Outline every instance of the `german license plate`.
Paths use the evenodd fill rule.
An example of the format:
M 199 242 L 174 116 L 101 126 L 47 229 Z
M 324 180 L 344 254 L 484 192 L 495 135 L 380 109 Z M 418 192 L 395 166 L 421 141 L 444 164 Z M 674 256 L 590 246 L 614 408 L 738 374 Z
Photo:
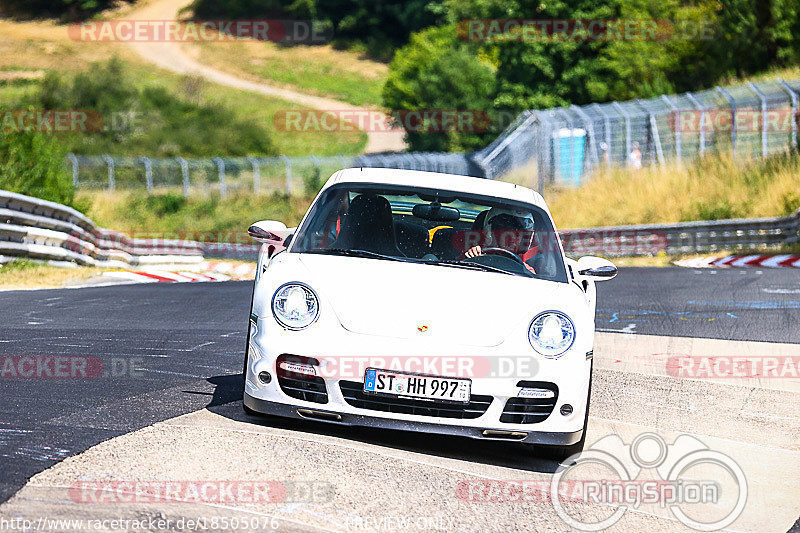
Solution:
M 365 371 L 364 392 L 385 395 L 408 397 L 462 403 L 468 403 L 470 398 L 471 380 L 467 379 L 443 377 L 400 372 L 369 368 Z

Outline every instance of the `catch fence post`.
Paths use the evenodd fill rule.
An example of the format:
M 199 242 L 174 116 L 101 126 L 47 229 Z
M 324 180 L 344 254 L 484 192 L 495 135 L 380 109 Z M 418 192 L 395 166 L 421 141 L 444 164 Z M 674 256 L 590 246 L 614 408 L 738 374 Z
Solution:
M 680 112 L 677 106 L 665 95 L 661 95 L 661 99 L 671 108 L 674 114 L 674 136 L 676 160 L 679 166 L 681 165 L 682 153 L 682 138 L 681 133 Z
M 259 162 L 256 158 L 252 157 L 248 157 L 247 159 L 250 163 L 252 167 L 253 173 L 253 188 L 254 194 L 258 194 L 260 191 L 260 171 Z
M 631 123 L 630 116 L 624 109 L 619 102 L 615 101 L 612 104 L 617 111 L 623 116 L 625 123 L 625 150 L 624 159 L 626 166 L 627 164 L 628 158 L 631 152 Z
M 699 153 L 701 156 L 705 154 L 706 144 L 706 133 L 705 129 L 706 115 L 706 109 L 696 98 L 691 92 L 684 93 L 701 113 L 700 120 L 699 145 Z
M 291 196 L 292 188 L 292 165 L 291 161 L 288 157 L 284 155 L 280 155 L 280 158 L 284 161 L 285 167 L 285 180 L 286 194 Z
M 734 157 L 736 153 L 736 140 L 737 136 L 736 125 L 736 104 L 735 100 L 724 88 L 717 86 L 716 91 L 722 95 L 729 104 L 731 117 L 731 150 Z
M 188 198 L 190 189 L 189 175 L 188 166 L 188 162 L 182 157 L 175 157 L 176 161 L 180 164 L 181 168 L 182 177 L 183 195 Z
M 599 104 L 596 103 L 591 106 L 603 117 L 604 123 L 604 135 L 606 147 L 605 155 L 606 154 L 603 162 L 606 167 L 607 172 L 608 171 L 612 162 L 612 142 L 610 117 Z
M 153 186 L 152 169 L 152 164 L 150 159 L 146 156 L 142 156 L 138 159 L 143 163 L 145 170 L 145 175 L 146 187 L 148 194 L 152 193 Z
M 650 153 L 652 163 L 656 158 L 660 166 L 663 167 L 665 163 L 656 116 L 655 112 L 647 107 L 647 101 L 637 98 L 636 103 L 647 113 L 651 138 L 655 149 L 655 154 Z
M 797 92 L 792 89 L 783 79 L 779 78 L 777 80 L 785 91 L 789 94 L 791 101 L 791 125 L 792 129 L 791 136 L 791 143 L 794 148 L 797 148 L 798 144 L 797 139 L 797 120 L 794 118 L 798 116 L 798 97 Z
M 108 181 L 109 191 L 113 192 L 115 189 L 115 169 L 114 160 L 107 154 L 103 154 L 101 157 L 106 163 L 108 167 Z
M 77 187 L 79 183 L 79 163 L 77 157 L 72 153 L 67 153 L 67 157 L 70 161 L 72 165 L 72 171 L 73 185 Z
M 762 123 L 761 127 L 762 157 L 766 158 L 768 154 L 767 121 L 767 102 L 765 94 L 752 82 L 748 82 L 748 86 L 757 94 L 761 102 Z
M 226 187 L 225 168 L 225 164 L 223 159 L 219 157 L 215 157 L 211 159 L 217 165 L 218 171 L 218 176 L 220 196 L 222 198 L 226 198 Z

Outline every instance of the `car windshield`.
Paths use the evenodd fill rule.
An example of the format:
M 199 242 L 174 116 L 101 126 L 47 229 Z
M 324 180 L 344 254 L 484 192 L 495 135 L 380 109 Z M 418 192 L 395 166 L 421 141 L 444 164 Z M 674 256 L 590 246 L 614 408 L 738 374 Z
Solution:
M 328 189 L 317 199 L 292 241 L 291 252 L 351 256 L 393 261 L 404 261 L 485 271 L 565 282 L 567 278 L 560 248 L 548 215 L 537 206 L 494 197 L 487 197 L 458 192 L 369 184 L 338 184 Z

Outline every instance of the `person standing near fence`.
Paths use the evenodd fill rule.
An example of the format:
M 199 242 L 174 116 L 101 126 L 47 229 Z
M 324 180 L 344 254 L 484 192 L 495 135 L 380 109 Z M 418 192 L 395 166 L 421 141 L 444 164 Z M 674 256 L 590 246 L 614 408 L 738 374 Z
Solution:
M 632 144 L 632 149 L 628 157 L 628 166 L 632 169 L 637 170 L 642 168 L 642 154 L 638 142 L 634 141 Z

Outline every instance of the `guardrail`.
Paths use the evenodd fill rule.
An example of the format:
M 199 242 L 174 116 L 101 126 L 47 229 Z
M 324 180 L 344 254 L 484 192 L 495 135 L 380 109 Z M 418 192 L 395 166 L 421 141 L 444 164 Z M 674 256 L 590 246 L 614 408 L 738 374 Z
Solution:
M 563 230 L 559 232 L 566 253 L 570 255 L 602 255 L 611 257 L 634 256 L 650 256 L 664 253 L 672 255 L 711 252 L 722 250 L 742 250 L 771 249 L 800 242 L 800 208 L 794 214 L 784 217 L 687 222 L 668 224 L 636 225 Z
M 120 232 L 99 228 L 87 217 L 74 209 L 55 203 L 11 192 L 0 190 L 0 262 L 16 257 L 74 262 L 78 264 L 121 268 L 152 264 L 187 264 L 203 262 L 205 256 L 254 258 L 258 249 L 257 244 L 207 243 L 175 239 L 133 239 Z M 689 222 L 669 224 L 634 225 L 564 230 L 559 232 L 567 255 L 599 255 L 611 257 L 632 256 L 650 256 L 664 253 L 672 255 L 711 252 L 722 250 L 742 250 L 771 249 L 800 242 L 800 208 L 793 215 L 782 217 Z
M 188 241 L 157 239 L 131 239 L 122 233 L 97 227 L 89 218 L 72 208 L 56 203 L 0 189 L 0 261 L 18 257 L 59 261 L 69 261 L 84 265 L 111 267 L 126 267 L 150 264 L 191 264 L 203 261 L 203 249 L 200 243 Z

